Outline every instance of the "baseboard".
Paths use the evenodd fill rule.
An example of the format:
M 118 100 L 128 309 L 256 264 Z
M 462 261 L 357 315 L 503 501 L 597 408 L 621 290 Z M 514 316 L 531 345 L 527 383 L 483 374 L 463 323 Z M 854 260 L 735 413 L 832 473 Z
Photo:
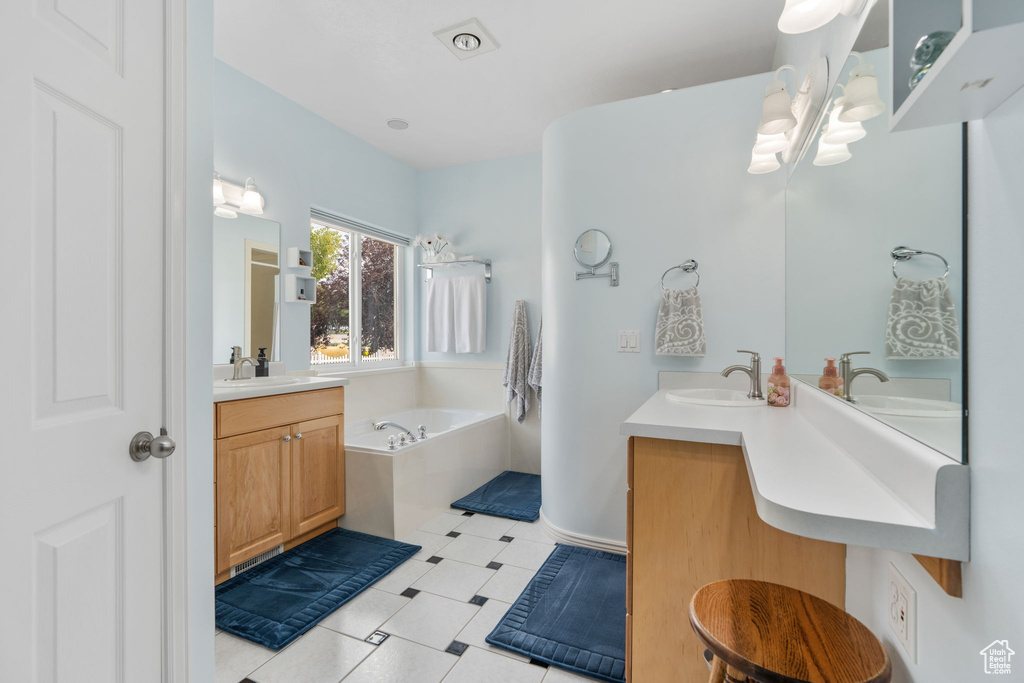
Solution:
M 546 531 L 560 543 L 619 554 L 626 554 L 627 546 L 625 542 L 617 541 L 574 533 L 556 526 L 547 519 L 542 508 L 539 521 Z

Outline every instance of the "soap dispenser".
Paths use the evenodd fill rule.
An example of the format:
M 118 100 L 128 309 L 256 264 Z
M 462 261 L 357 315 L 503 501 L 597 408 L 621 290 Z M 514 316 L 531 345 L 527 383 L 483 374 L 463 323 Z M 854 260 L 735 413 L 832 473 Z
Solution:
M 257 365 L 255 371 L 255 377 L 265 377 L 269 376 L 269 362 L 266 353 L 266 347 L 260 347 L 257 359 Z
M 839 376 L 835 358 L 825 358 L 826 364 L 823 370 L 823 374 L 818 381 L 818 387 L 822 390 L 839 397 L 844 397 L 844 387 L 843 378 Z
M 784 407 L 789 406 L 791 394 L 790 378 L 785 373 L 785 368 L 783 364 L 784 358 L 776 357 L 772 373 L 769 377 L 767 383 L 767 402 L 769 406 L 780 407 Z

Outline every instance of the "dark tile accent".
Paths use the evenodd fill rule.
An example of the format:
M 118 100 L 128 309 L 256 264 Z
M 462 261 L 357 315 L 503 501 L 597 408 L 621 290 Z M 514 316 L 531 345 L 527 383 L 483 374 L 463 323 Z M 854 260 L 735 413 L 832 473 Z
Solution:
M 549 664 L 545 662 L 535 659 L 531 658 L 529 662 L 530 664 L 542 667 L 543 668 L 548 668 Z
M 404 597 L 410 598 L 414 598 L 420 591 L 416 589 L 410 587 L 403 591 L 400 595 Z
M 506 535 L 499 538 L 500 541 L 507 542 L 507 543 L 513 541 L 514 539 L 513 537 L 509 536 Z
M 500 569 L 503 565 L 501 563 L 490 561 L 486 567 L 486 568 L 494 570 Z
M 363 640 L 373 645 L 380 645 L 391 635 L 381 631 L 376 631 Z
M 452 641 L 450 645 L 446 648 L 445 652 L 460 656 L 465 652 L 468 647 L 468 645 L 459 641 Z
M 470 511 L 466 511 L 462 513 L 462 516 L 472 516 L 476 513 Z
M 474 595 L 468 602 L 473 605 L 482 606 L 487 602 L 488 598 L 484 596 L 480 595 Z
M 425 561 L 433 564 L 437 564 L 441 562 L 443 558 L 442 558 L 438 556 L 432 556 Z
M 454 531 L 450 531 L 445 535 L 452 538 L 456 538 L 460 536 L 461 534 L 460 532 Z

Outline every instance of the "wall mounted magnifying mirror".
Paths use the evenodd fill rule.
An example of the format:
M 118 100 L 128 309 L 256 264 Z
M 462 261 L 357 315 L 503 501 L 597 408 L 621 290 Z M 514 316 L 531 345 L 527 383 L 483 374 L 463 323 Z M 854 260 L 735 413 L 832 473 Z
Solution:
M 574 256 L 577 262 L 589 270 L 582 272 L 576 272 L 576 280 L 604 277 L 610 277 L 610 286 L 618 286 L 618 262 L 611 262 L 609 272 L 598 273 L 597 269 L 608 263 L 612 253 L 612 242 L 605 232 L 595 229 L 591 229 L 581 233 L 574 246 Z

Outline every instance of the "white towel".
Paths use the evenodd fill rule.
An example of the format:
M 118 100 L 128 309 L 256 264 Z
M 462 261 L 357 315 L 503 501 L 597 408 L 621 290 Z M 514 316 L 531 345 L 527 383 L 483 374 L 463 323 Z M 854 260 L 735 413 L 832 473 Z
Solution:
M 543 321 L 541 321 L 538 332 L 538 337 L 532 358 L 530 368 L 528 375 L 528 384 L 533 389 L 537 399 L 538 415 L 538 419 L 541 419 L 542 407 L 542 341 Z
M 886 334 L 886 359 L 891 360 L 941 359 L 958 359 L 960 354 L 960 338 L 956 312 L 950 289 L 943 278 L 920 281 L 898 278 L 891 296 Z
M 655 355 L 688 356 L 704 357 L 706 353 L 706 342 L 702 316 L 702 308 L 699 294 L 695 286 L 684 290 L 663 290 L 656 326 L 655 339 Z
M 453 320 L 454 310 L 453 288 L 451 278 L 433 277 L 426 281 L 426 311 L 425 330 L 427 341 L 427 351 L 434 352 L 450 352 L 454 350 Z
M 453 322 L 454 326 L 454 344 L 456 353 L 483 353 L 486 348 L 486 281 L 484 275 L 469 275 L 450 278 L 454 304 Z
M 515 416 L 518 422 L 523 423 L 530 408 L 530 392 L 528 381 L 530 370 L 530 338 L 525 301 L 516 301 L 515 303 L 503 385 L 506 389 L 506 404 L 515 403 Z

